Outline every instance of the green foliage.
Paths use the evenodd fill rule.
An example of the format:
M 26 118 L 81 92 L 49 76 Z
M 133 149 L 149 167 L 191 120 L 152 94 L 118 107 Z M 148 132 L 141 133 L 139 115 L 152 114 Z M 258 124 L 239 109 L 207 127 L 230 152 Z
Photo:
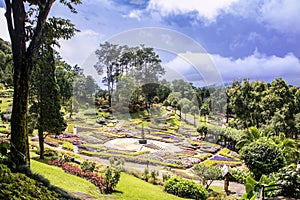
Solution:
M 86 160 L 80 164 L 81 169 L 84 171 L 89 171 L 93 172 L 96 166 L 96 163 L 95 162 L 91 162 L 91 161 Z
M 8 142 L 1 142 L 0 145 L 0 156 L 4 156 L 7 157 L 8 156 L 8 152 L 10 148 L 10 146 Z
M 245 184 L 245 180 L 249 175 L 250 177 L 250 172 L 234 167 L 230 168 L 230 173 L 232 176 L 230 177 L 232 181 L 237 182 L 243 184 Z
M 247 145 L 252 142 L 256 140 L 257 140 L 263 136 L 261 132 L 259 131 L 257 127 L 251 126 L 253 127 L 251 127 L 247 130 L 245 134 L 242 135 L 242 136 L 236 145 L 237 150 L 238 149 L 240 149 L 244 146 Z
M 190 180 L 186 180 L 179 177 L 173 177 L 171 178 L 165 182 L 164 186 L 164 190 L 168 193 L 170 193 L 180 197 L 188 198 L 199 199 L 203 200 L 207 199 L 208 195 L 207 191 L 201 186 Z
M 277 78 L 269 84 L 257 81 L 251 82 L 247 79 L 233 82 L 232 86 L 228 91 L 230 107 L 231 107 L 237 118 L 240 123 L 239 125 L 243 128 L 254 126 L 260 128 L 271 127 L 272 131 L 277 135 L 281 132 L 285 132 L 288 130 L 289 137 L 297 135 L 299 131 L 295 125 L 295 116 L 299 111 L 299 88 L 290 86 L 281 78 Z
M 210 109 L 208 103 L 204 102 L 206 103 L 203 103 L 200 109 L 200 112 L 201 116 L 205 116 L 209 115 L 210 111 Z
M 72 151 L 74 150 L 74 147 L 72 143 L 68 142 L 63 142 L 62 147 L 62 148 Z
M 50 191 L 41 183 L 29 178 L 25 175 L 20 173 L 12 173 L 8 167 L 0 163 L 0 199 L 22 199 L 26 200 L 28 199 L 32 200 L 36 199 L 47 200 L 52 200 L 57 199 L 60 197 L 57 193 Z
M 265 191 L 266 194 L 263 195 L 269 196 L 273 196 L 277 194 L 276 190 L 276 186 L 274 186 L 276 183 L 276 177 L 272 174 L 268 175 L 270 176 L 262 175 L 259 181 L 257 181 L 250 176 L 247 176 L 245 180 L 245 187 L 246 191 L 243 195 L 241 199 L 242 200 L 254 200 L 260 197 L 261 193 L 262 185 L 267 186 L 271 186 L 267 189 L 271 191 Z
M 107 167 L 104 174 L 104 191 L 103 193 L 107 194 L 111 194 L 115 188 L 120 179 L 120 171 L 117 170 L 109 167 Z
M 240 150 L 241 157 L 245 162 L 245 163 L 250 170 L 254 175 L 257 181 L 261 176 L 263 174 L 269 174 L 273 172 L 276 172 L 281 168 L 285 166 L 285 159 L 281 151 L 278 147 L 277 145 L 270 141 L 269 142 L 266 138 L 262 138 L 260 139 L 255 141 L 251 143 L 247 146 L 243 147 L 241 151 Z
M 293 164 L 280 169 L 278 174 L 279 176 L 277 183 L 282 185 L 283 186 L 282 193 L 284 195 L 290 197 L 300 198 L 300 170 L 299 168 L 297 169 L 295 164 Z
M 300 147 L 300 143 L 295 140 L 290 138 L 286 138 L 286 137 L 284 133 L 280 133 L 278 136 L 274 136 L 269 139 L 271 139 L 275 142 L 277 146 L 281 149 L 284 156 L 287 162 L 287 164 L 290 164 L 295 163 L 300 160 L 300 153 L 299 149 Z
M 199 179 L 201 184 L 206 187 L 207 190 L 211 184 L 215 180 L 217 180 L 221 178 L 222 177 L 222 173 L 220 168 L 215 166 L 208 166 L 204 164 L 200 163 L 202 164 L 195 165 L 192 170 L 192 171 Z

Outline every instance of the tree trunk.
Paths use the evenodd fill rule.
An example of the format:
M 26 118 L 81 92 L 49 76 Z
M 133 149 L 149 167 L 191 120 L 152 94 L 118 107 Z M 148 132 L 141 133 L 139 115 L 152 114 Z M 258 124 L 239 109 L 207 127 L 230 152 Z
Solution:
M 38 133 L 39 141 L 40 155 L 40 159 L 44 159 L 44 139 L 43 130 L 40 128 L 39 127 Z
M 28 67 L 28 63 L 23 61 L 22 63 L 14 62 L 14 93 L 13 106 L 11 120 L 11 158 L 12 164 L 18 168 L 24 166 L 30 167 L 29 146 L 28 138 L 27 121 L 28 102 L 29 86 L 29 79 L 28 81 L 29 76 L 27 71 Z

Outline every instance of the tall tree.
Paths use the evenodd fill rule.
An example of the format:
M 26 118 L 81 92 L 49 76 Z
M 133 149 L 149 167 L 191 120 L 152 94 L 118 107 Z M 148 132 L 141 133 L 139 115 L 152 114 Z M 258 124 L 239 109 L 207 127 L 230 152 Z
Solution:
M 33 66 L 34 60 L 35 59 L 42 42 L 42 36 L 46 23 L 47 18 L 50 11 L 55 0 L 46 0 L 42 1 L 30 0 L 26 1 L 14 0 L 5 0 L 6 10 L 5 17 L 6 15 L 8 29 L 11 41 L 14 65 L 14 89 L 13 106 L 11 122 L 11 160 L 14 164 L 17 170 L 20 170 L 22 166 L 30 167 L 29 147 L 27 127 L 28 98 L 29 90 L 29 81 Z M 60 2 L 68 6 L 72 12 L 76 12 L 73 6 L 80 3 L 80 0 L 60 0 Z
M 40 55 L 38 60 L 36 60 L 35 69 L 32 79 L 31 84 L 35 86 L 36 96 L 36 100 L 32 106 L 34 111 L 36 111 L 37 117 L 37 124 L 39 140 L 40 154 L 40 159 L 44 159 L 44 138 L 49 134 L 53 134 L 57 135 L 61 133 L 66 128 L 66 124 L 60 111 L 60 102 L 59 89 L 55 79 L 55 61 L 52 47 L 49 45 L 43 45 L 40 51 Z M 47 132 L 46 135 L 43 133 Z
M 102 81 L 107 87 L 109 98 L 109 104 L 111 107 L 111 98 L 112 92 L 114 88 L 114 85 L 120 73 L 120 59 L 122 51 L 124 47 L 109 43 L 110 42 L 105 42 L 104 44 L 100 44 L 100 48 L 95 51 L 96 56 L 98 57 L 98 61 L 97 62 L 94 66 L 97 71 L 99 75 L 101 75 L 105 74 L 102 80 Z

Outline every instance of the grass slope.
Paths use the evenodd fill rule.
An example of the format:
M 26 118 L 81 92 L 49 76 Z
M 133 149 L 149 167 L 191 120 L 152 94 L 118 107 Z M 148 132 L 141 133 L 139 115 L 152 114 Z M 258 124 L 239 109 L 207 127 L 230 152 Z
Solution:
M 31 162 L 31 170 L 35 173 L 37 173 L 42 175 L 49 180 L 51 184 L 59 187 L 65 190 L 70 193 L 74 192 L 78 192 L 86 194 L 100 198 L 100 193 L 97 188 L 97 187 L 93 185 L 93 184 L 86 180 L 70 174 L 65 173 L 61 168 L 45 164 L 32 159 Z
M 118 197 L 114 199 L 142 200 L 140 199 L 147 200 L 170 200 L 170 199 L 174 200 L 178 200 L 183 199 L 170 194 L 164 192 L 162 187 L 153 185 L 139 179 L 131 175 L 126 174 L 122 172 L 120 181 L 117 186 L 116 190 L 120 191 L 118 192 L 120 193 L 114 193 L 113 196 Z

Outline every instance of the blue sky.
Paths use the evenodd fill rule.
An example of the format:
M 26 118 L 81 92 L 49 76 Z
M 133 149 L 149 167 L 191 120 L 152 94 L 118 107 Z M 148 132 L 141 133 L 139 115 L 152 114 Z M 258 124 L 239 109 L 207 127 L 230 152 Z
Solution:
M 201 60 L 204 53 L 209 57 L 214 66 L 214 73 L 218 72 L 224 82 L 230 82 L 235 79 L 242 78 L 249 78 L 253 80 L 261 80 L 270 81 L 277 77 L 282 77 L 291 84 L 300 85 L 300 28 L 299 21 L 300 1 L 296 0 L 215 0 L 126 0 L 83 0 L 83 4 L 77 7 L 78 14 L 74 15 L 68 12 L 66 8 L 56 3 L 50 15 L 69 18 L 81 32 L 69 41 L 61 41 L 61 46 L 59 50 L 64 59 L 72 65 L 77 64 L 85 66 L 86 61 L 100 43 L 122 34 L 127 31 L 152 27 L 168 29 L 184 35 L 203 47 L 204 51 L 192 53 Z M 200 85 L 203 84 L 203 68 L 191 65 L 190 60 L 186 60 L 190 52 L 184 47 L 181 52 L 162 54 L 163 65 L 172 70 L 180 77 L 181 76 Z M 5 29 L 4 10 L 4 2 L 0 0 L 0 36 L 8 40 L 7 33 Z M 196 76 L 192 68 L 196 68 L 202 76 Z M 175 75 L 170 72 L 169 77 Z M 182 45 L 179 40 L 177 45 Z

